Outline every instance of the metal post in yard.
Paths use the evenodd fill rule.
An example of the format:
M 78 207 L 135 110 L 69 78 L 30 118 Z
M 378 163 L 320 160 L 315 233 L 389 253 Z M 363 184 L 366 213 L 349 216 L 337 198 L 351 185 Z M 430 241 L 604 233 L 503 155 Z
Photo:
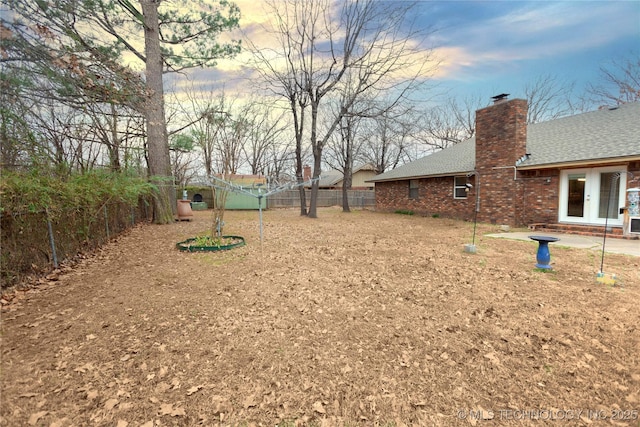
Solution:
M 260 240 L 261 250 L 262 252 L 263 236 L 263 231 L 262 210 L 262 199 L 263 197 L 259 188 L 258 191 L 258 195 L 259 217 L 259 222 Z
M 605 251 L 606 241 L 608 229 L 608 220 L 610 216 L 613 216 L 613 212 L 610 212 L 612 198 L 617 194 L 612 191 L 612 187 L 618 188 L 618 180 L 621 180 L 621 177 L 624 172 L 617 172 L 611 175 L 609 190 L 609 196 L 607 201 L 607 205 L 604 231 L 602 249 L 600 268 L 600 273 L 604 274 L 603 268 L 604 262 Z M 634 175 L 630 172 L 625 172 L 633 176 Z
M 52 226 L 48 209 L 45 209 L 49 238 L 52 254 L 54 268 L 58 268 L 59 265 L 58 262 L 56 250 L 54 237 L 53 233 Z
M 109 239 L 109 230 L 108 219 L 107 206 L 105 203 L 104 208 L 104 217 L 105 221 L 106 237 L 108 241 Z
M 262 189 L 258 188 L 257 194 L 242 187 L 215 177 L 210 177 L 212 187 L 218 188 L 226 191 L 230 191 L 239 194 L 244 194 L 258 199 L 259 215 L 260 239 L 261 250 L 262 252 L 263 234 L 262 211 L 262 199 L 267 198 L 272 196 L 307 184 L 311 184 L 319 179 L 317 178 L 309 181 L 296 184 L 289 184 L 271 189 L 267 189 L 266 193 L 262 193 Z

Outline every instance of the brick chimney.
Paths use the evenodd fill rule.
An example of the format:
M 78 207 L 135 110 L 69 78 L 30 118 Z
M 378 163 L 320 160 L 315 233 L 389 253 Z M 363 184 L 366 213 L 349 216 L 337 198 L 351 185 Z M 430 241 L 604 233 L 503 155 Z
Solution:
M 526 100 L 520 99 L 507 100 L 507 93 L 493 97 L 494 105 L 476 111 L 475 159 L 480 181 L 480 210 L 478 214 L 478 220 L 497 224 L 516 225 L 517 221 L 516 213 L 521 203 L 519 191 L 520 183 L 517 179 L 517 173 L 515 167 L 516 161 L 526 154 L 527 116 L 528 105 Z
M 304 181 L 308 181 L 310 180 L 312 175 L 311 168 L 309 165 L 304 165 L 303 170 L 303 179 Z

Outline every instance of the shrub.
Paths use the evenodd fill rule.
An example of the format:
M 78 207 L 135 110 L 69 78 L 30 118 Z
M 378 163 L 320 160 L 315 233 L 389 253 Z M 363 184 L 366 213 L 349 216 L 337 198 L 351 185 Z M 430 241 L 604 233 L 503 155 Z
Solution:
M 99 171 L 62 177 L 46 171 L 34 171 L 27 173 L 6 172 L 0 178 L 0 228 L 3 250 L 0 259 L 0 275 L 2 288 L 17 282 L 26 276 L 45 273 L 54 266 L 56 260 L 70 258 L 85 250 L 97 247 L 141 219 L 147 219 L 151 210 L 146 209 L 146 204 L 154 193 L 154 187 L 143 178 L 124 174 Z M 57 256 L 54 258 L 49 239 L 53 239 Z
M 88 208 L 97 208 L 110 201 L 123 203 L 133 206 L 137 205 L 139 198 L 143 196 L 151 196 L 154 191 L 154 186 L 141 177 L 124 174 L 101 171 L 95 171 L 83 174 L 75 174 L 65 178 L 59 178 L 52 174 L 35 170 L 27 174 L 15 173 L 4 173 L 0 182 L 0 194 L 2 198 L 0 213 L 22 213 L 29 212 L 33 213 L 48 210 L 52 213 L 69 209 Z

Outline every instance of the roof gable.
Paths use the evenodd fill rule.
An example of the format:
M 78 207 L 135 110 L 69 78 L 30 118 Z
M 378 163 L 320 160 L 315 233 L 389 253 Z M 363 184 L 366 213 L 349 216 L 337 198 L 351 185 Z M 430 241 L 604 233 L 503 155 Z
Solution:
M 338 170 L 333 170 L 333 169 L 326 172 L 322 172 L 319 183 L 319 187 L 330 187 L 336 185 L 343 180 L 343 172 Z M 366 163 L 355 167 L 351 174 L 353 176 L 362 171 L 375 171 L 375 167 L 370 163 Z

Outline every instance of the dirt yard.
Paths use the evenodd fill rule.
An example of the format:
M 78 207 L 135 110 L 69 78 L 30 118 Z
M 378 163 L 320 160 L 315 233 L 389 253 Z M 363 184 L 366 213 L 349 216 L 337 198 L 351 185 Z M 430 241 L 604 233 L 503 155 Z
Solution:
M 276 426 L 476 426 L 556 426 L 640 425 L 640 257 L 606 254 L 604 270 L 622 277 L 622 287 L 597 284 L 594 277 L 600 266 L 600 252 L 551 245 L 553 272 L 535 270 L 536 243 L 482 237 L 498 227 L 479 224 L 476 255 L 463 252 L 464 243 L 471 243 L 473 224 L 449 220 L 359 211 L 347 215 L 335 208 L 319 211 L 320 219 L 301 218 L 296 210 L 265 212 L 263 249 L 259 242 L 258 212 L 226 212 L 226 234 L 245 236 L 248 246 L 225 252 L 191 253 L 177 251 L 175 244 L 209 229 L 211 212 L 195 212 L 194 220 L 166 226 L 139 226 L 73 267 L 65 267 L 30 290 L 4 295 L 2 302 L 2 355 L 0 419 L 1 426 Z

